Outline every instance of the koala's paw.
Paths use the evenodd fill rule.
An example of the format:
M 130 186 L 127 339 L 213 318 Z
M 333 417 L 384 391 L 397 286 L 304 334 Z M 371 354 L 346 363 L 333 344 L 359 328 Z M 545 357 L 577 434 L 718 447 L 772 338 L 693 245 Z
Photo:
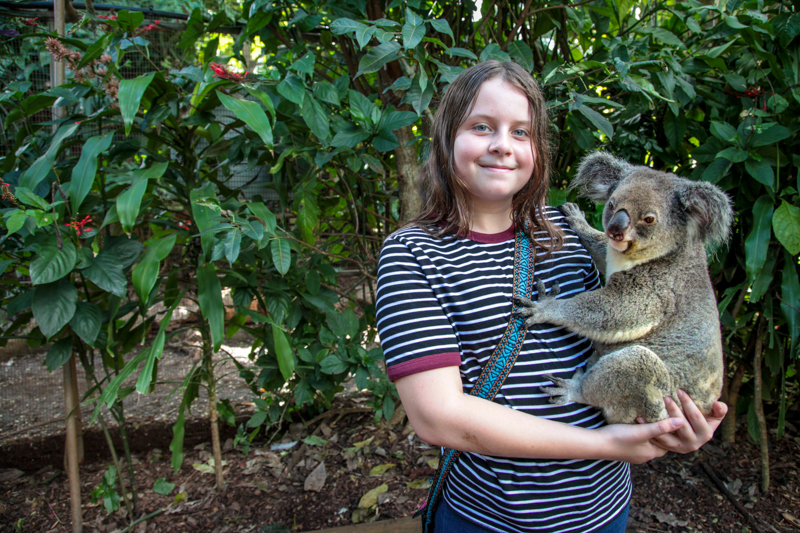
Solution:
M 524 327 L 528 328 L 535 324 L 547 322 L 548 318 L 544 314 L 544 308 L 548 302 L 554 299 L 560 293 L 560 288 L 557 280 L 553 285 L 548 296 L 544 282 L 537 279 L 538 301 L 536 302 L 524 297 L 515 296 L 511 300 L 520 308 L 511 315 L 525 317 Z
M 556 386 L 552 387 L 540 387 L 541 390 L 550 396 L 549 401 L 550 403 L 558 405 L 564 405 L 573 401 L 572 394 L 578 384 L 578 380 L 574 379 L 564 379 L 549 375 L 543 376 L 551 381 Z
M 558 207 L 567 219 L 573 218 L 585 220 L 585 216 L 577 204 L 571 203 L 566 203 Z

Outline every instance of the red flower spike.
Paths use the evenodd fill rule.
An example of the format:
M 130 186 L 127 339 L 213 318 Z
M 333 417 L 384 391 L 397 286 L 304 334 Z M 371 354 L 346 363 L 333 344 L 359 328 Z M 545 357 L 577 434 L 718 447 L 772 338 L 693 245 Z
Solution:
M 78 236 L 87 231 L 91 230 L 91 228 L 84 228 L 85 225 L 92 222 L 91 216 L 87 215 L 83 220 L 79 222 L 65 223 L 65 226 L 72 228 L 76 230 Z
M 210 63 L 209 68 L 214 72 L 214 76 L 237 83 L 243 83 L 246 79 L 249 73 L 246 71 L 242 73 L 238 73 L 230 71 L 224 66 L 220 64 L 216 63 Z
M 33 27 L 37 27 L 39 26 L 38 22 L 36 22 L 39 18 L 40 17 L 36 17 L 28 19 L 27 19 L 23 21 L 23 24 L 27 26 Z

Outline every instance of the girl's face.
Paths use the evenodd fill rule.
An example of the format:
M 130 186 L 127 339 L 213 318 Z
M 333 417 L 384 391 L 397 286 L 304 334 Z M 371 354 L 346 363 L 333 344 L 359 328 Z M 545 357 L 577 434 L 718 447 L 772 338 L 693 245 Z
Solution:
M 511 209 L 513 196 L 528 182 L 533 172 L 535 155 L 532 148 L 530 132 L 531 119 L 528 100 L 523 92 L 500 78 L 495 78 L 486 81 L 481 85 L 472 110 L 457 130 L 454 145 L 454 158 L 456 175 L 465 183 L 470 199 L 470 206 L 473 212 L 497 212 Z

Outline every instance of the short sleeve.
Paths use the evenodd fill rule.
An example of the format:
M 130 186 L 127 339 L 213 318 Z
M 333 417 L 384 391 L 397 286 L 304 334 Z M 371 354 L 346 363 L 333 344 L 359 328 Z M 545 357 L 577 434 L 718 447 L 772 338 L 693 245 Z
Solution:
M 378 283 L 376 307 L 378 332 L 386 363 L 388 376 L 391 381 L 416 373 L 437 368 L 461 365 L 459 346 L 455 332 L 432 288 L 429 277 L 435 274 L 435 267 L 426 257 L 423 250 L 411 243 L 390 237 L 385 243 L 380 256 L 378 274 Z

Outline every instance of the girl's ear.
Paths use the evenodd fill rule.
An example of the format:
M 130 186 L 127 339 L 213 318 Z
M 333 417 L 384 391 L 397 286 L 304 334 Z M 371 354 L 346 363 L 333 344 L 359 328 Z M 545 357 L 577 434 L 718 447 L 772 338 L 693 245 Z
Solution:
M 634 169 L 633 165 L 606 152 L 598 151 L 585 156 L 579 165 L 578 170 L 569 187 L 571 189 L 578 189 L 580 195 L 599 203 L 607 201 L 616 185 L 620 180 Z

